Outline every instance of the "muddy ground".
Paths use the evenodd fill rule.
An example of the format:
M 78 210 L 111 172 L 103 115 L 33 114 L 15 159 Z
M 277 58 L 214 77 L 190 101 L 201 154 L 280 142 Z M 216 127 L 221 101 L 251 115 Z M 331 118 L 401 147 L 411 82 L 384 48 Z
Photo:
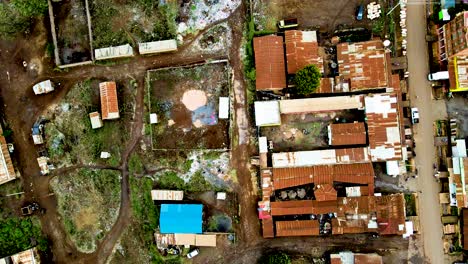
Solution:
M 46 209 L 46 213 L 40 217 L 44 233 L 50 239 L 53 256 L 47 263 L 105 263 L 113 253 L 114 247 L 125 231 L 125 236 L 132 236 L 135 222 L 131 219 L 132 211 L 130 198 L 129 169 L 128 160 L 140 141 L 143 131 L 145 72 L 150 69 L 194 63 L 225 56 L 227 54 L 194 53 L 189 51 L 191 41 L 186 41 L 177 53 L 148 57 L 137 57 L 129 61 L 118 62 L 111 66 L 92 65 L 71 69 L 65 72 L 54 72 L 50 60 L 45 53 L 45 45 L 47 41 L 47 32 L 42 24 L 30 38 L 13 41 L 0 41 L 0 60 L 5 63 L 0 64 L 0 85 L 6 119 L 12 130 L 17 153 L 18 168 L 23 175 L 22 182 L 25 192 L 22 201 L 38 201 L 40 205 Z M 97 250 L 90 254 L 80 253 L 69 238 L 57 211 L 57 198 L 50 194 L 49 183 L 50 177 L 39 176 L 39 169 L 36 163 L 36 150 L 30 137 L 30 129 L 37 116 L 44 112 L 50 105 L 58 104 L 71 88 L 78 82 L 88 78 L 122 79 L 127 77 L 135 79 L 137 85 L 135 114 L 128 127 L 130 138 L 122 147 L 121 163 L 115 168 L 121 172 L 121 201 L 119 214 L 115 223 L 97 246 Z M 249 165 L 249 159 L 255 148 L 250 145 L 250 137 L 253 131 L 247 110 L 245 86 L 241 57 L 239 51 L 242 44 L 243 22 L 245 18 L 245 6 L 241 6 L 227 21 L 232 34 L 232 44 L 227 55 L 234 72 L 233 81 L 234 131 L 232 137 L 232 152 L 231 167 L 235 169 L 238 182 L 233 188 L 238 195 L 240 218 L 236 234 L 237 242 L 232 246 L 228 244 L 217 249 L 202 250 L 200 256 L 194 259 L 194 263 L 253 263 L 266 250 L 288 250 L 294 253 L 319 255 L 328 250 L 337 250 L 346 248 L 358 251 L 375 251 L 384 255 L 388 263 L 404 263 L 407 255 L 408 242 L 400 237 L 389 237 L 373 240 L 365 236 L 318 238 L 286 238 L 267 240 L 261 238 L 260 225 L 257 214 L 256 203 L 258 199 L 257 180 Z M 34 83 L 48 78 L 61 83 L 60 88 L 51 94 L 43 96 L 34 96 L 31 88 Z M 22 61 L 37 62 L 38 67 L 33 69 L 22 67 Z M 56 169 L 55 174 L 67 173 L 70 168 Z
M 222 119 L 218 118 L 220 96 L 229 96 L 230 85 L 229 68 L 226 63 L 214 63 L 185 68 L 177 68 L 153 71 L 148 72 L 149 98 L 149 104 L 152 113 L 158 114 L 158 124 L 152 125 L 152 149 L 229 149 L 229 119 Z

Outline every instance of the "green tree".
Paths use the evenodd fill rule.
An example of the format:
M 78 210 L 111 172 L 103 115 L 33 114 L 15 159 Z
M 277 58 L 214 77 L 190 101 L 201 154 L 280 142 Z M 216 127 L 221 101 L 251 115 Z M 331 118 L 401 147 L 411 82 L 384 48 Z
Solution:
M 319 86 L 320 84 L 321 74 L 318 68 L 314 65 L 308 65 L 302 69 L 297 72 L 294 81 L 295 81 L 297 93 L 304 95 L 308 95 L 315 92 Z
M 48 5 L 46 0 L 12 0 L 11 3 L 16 10 L 24 17 L 26 17 L 30 18 L 39 16 L 45 13 L 48 9 Z
M 291 260 L 288 255 L 282 252 L 279 252 L 274 254 L 268 255 L 264 255 L 263 258 L 262 256 L 258 262 L 258 264 L 290 264 L 291 262 Z

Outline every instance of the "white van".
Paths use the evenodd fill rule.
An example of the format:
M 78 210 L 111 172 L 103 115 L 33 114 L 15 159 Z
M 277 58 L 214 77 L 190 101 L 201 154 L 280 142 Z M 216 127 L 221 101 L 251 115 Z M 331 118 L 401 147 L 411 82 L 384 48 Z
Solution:
M 430 73 L 428 75 L 428 80 L 430 81 L 443 80 L 447 80 L 449 79 L 449 75 L 448 71 L 438 71 L 440 72 Z

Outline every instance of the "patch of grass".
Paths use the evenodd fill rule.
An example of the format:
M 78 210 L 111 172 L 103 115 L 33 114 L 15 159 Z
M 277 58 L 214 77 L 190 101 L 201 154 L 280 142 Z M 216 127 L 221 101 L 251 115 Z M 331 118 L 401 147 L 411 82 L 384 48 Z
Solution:
M 28 249 L 37 245 L 38 250 L 45 251 L 47 248 L 47 241 L 41 231 L 40 223 L 38 219 L 34 217 L 22 218 L 10 217 L 12 218 L 0 219 L 0 259 Z
M 129 159 L 128 165 L 128 169 L 130 174 L 142 174 L 144 171 L 144 166 L 142 161 L 139 155 L 133 152 Z
M 70 235 L 71 239 L 81 252 L 93 252 L 96 248 L 97 238 L 108 232 L 117 218 L 118 212 L 120 205 L 120 172 L 111 170 L 99 170 L 81 169 L 71 173 L 54 178 L 51 182 L 52 188 L 58 199 L 58 210 L 64 222 L 65 229 Z
M 191 159 L 187 159 L 184 164 L 184 171 L 188 172 L 190 169 L 193 163 L 193 160 Z
M 191 178 L 189 182 L 186 186 L 186 190 L 190 192 L 203 192 L 213 190 L 213 188 L 209 182 L 207 182 L 202 174 L 201 170 L 195 173 Z
M 404 196 L 405 200 L 406 210 L 406 216 L 415 216 L 417 215 L 416 208 L 416 203 L 414 195 L 410 194 L 405 194 Z
M 209 152 L 205 152 L 203 156 L 205 160 L 214 160 L 219 159 L 222 153 L 217 151 L 207 151 Z
M 159 188 L 164 189 L 170 189 L 179 190 L 184 189 L 185 185 L 185 183 L 181 178 L 176 175 L 178 174 L 172 171 L 168 171 L 159 177 L 159 178 L 157 182 Z

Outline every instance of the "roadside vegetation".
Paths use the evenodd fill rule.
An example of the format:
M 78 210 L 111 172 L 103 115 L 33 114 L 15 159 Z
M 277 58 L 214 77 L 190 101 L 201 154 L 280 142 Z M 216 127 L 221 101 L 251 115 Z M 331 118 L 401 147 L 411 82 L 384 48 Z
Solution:
M 30 248 L 36 246 L 38 250 L 43 251 L 47 250 L 47 241 L 42 234 L 39 220 L 35 217 L 20 218 L 16 217 L 10 217 L 12 218 L 0 219 L 0 258 L 12 255 Z
M 176 27 L 175 20 L 178 14 L 177 5 L 172 3 L 160 5 L 158 0 L 144 0 L 126 1 L 104 0 L 92 0 L 90 6 L 92 19 L 93 37 L 93 44 L 94 48 L 100 48 L 128 44 L 135 44 L 139 42 L 144 42 L 171 39 L 175 38 L 176 34 Z
M 62 217 L 62 220 L 66 230 L 77 247 L 82 252 L 92 252 L 96 250 L 97 244 L 111 228 L 116 220 L 119 212 L 120 204 L 120 172 L 111 170 L 102 170 L 80 169 L 74 172 L 58 176 L 51 181 L 51 185 L 58 201 L 58 211 Z
M 48 7 L 47 0 L 13 0 L 9 1 L 0 1 L 0 38 L 12 38 L 21 33 L 28 34 L 32 26 L 36 19 L 42 16 L 47 13 Z

